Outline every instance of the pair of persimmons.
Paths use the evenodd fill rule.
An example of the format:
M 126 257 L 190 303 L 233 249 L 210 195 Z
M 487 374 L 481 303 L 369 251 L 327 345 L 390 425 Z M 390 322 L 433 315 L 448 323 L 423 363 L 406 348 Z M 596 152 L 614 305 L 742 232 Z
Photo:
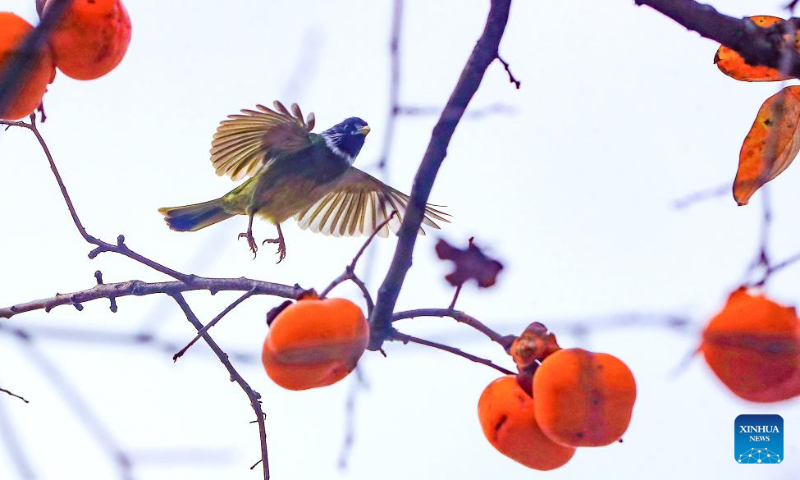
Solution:
M 480 397 L 478 408 L 480 421 L 487 438 L 499 451 L 529 467 L 544 470 L 554 469 L 566 463 L 573 455 L 577 446 L 606 445 L 618 440 L 627 428 L 637 392 L 633 376 L 625 364 L 611 355 L 595 354 L 579 349 L 562 350 L 555 344 L 554 337 L 544 329 L 536 340 L 524 334 L 511 347 L 517 364 L 543 360 L 534 375 L 505 376 L 491 383 Z M 329 385 L 343 378 L 354 369 L 369 341 L 369 326 L 360 308 L 348 300 L 337 298 L 320 300 L 313 296 L 291 304 L 273 318 L 263 348 L 262 358 L 267 375 L 277 384 L 290 390 L 301 390 Z M 525 360 L 521 360 L 518 352 L 526 350 L 522 342 L 553 339 Z
M 47 44 L 42 50 L 34 52 L 22 51 L 24 41 L 34 28 L 23 19 L 11 12 L 0 12 L 0 73 L 16 56 L 33 54 L 36 58 L 29 71 L 19 76 L 21 82 L 14 98 L 0 113 L 0 118 L 11 120 L 23 118 L 34 112 L 41 104 L 48 85 L 54 80 L 56 67 L 69 77 L 80 80 L 92 80 L 107 74 L 118 65 L 126 53 L 131 37 L 131 24 L 126 10 L 120 0 L 71 0 L 59 22 L 49 36 Z M 42 15 L 51 5 L 53 0 L 37 0 L 37 8 Z

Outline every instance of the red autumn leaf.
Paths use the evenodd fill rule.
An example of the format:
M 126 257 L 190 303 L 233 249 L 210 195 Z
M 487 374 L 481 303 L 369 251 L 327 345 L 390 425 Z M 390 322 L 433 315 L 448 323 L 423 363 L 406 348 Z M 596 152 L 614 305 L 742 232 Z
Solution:
M 714 62 L 723 73 L 737 80 L 753 82 L 772 81 L 779 81 L 788 79 L 793 77 L 783 75 L 777 70 L 773 68 L 762 66 L 752 66 L 746 63 L 739 53 L 725 46 L 720 46 L 715 55 Z M 756 25 L 762 28 L 766 28 L 784 21 L 782 18 L 772 16 L 762 15 L 749 17 Z M 796 49 L 800 50 L 800 36 L 796 36 L 794 40 Z M 786 43 L 791 41 L 786 35 Z
M 452 286 L 460 286 L 471 278 L 476 280 L 480 287 L 486 288 L 495 284 L 497 275 L 503 267 L 501 263 L 486 256 L 473 242 L 471 237 L 467 249 L 462 250 L 452 246 L 443 240 L 439 240 L 435 248 L 437 254 L 440 259 L 449 260 L 455 262 L 455 270 L 444 277 Z
M 762 105 L 741 149 L 738 169 L 733 188 L 734 198 L 740 206 L 747 204 L 750 198 L 759 188 L 779 175 L 791 164 L 800 150 L 800 86 L 789 86 L 766 100 Z

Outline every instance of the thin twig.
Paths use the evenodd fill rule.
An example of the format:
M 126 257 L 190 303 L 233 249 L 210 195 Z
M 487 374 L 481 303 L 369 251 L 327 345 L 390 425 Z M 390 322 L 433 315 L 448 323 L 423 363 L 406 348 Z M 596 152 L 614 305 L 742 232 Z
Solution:
M 401 64 L 400 51 L 404 0 L 394 0 L 390 41 L 390 69 L 389 102 L 390 107 L 385 125 L 386 134 L 384 137 L 378 164 L 379 170 L 383 173 L 384 181 L 386 181 L 388 161 L 391 152 L 396 129 L 396 125 L 400 111 Z
M 30 123 L 15 121 L 0 120 L 0 125 L 5 125 L 25 128 L 31 131 L 39 142 L 45 154 L 76 228 L 85 241 L 96 246 L 89 254 L 89 258 L 94 258 L 98 255 L 105 252 L 113 252 L 127 257 L 178 280 L 184 282 L 190 281 L 193 276 L 182 273 L 165 266 L 131 250 L 125 243 L 124 235 L 118 235 L 116 244 L 109 243 L 90 235 L 82 224 L 49 149 L 44 139 L 36 126 L 36 118 L 33 113 L 30 117 Z
M 672 201 L 672 207 L 677 210 L 681 210 L 693 206 L 698 203 L 723 196 L 730 195 L 731 189 L 730 183 L 726 183 L 717 186 L 693 192 L 685 195 Z
M 411 266 L 414 249 L 427 202 L 438 172 L 446 156 L 448 147 L 461 118 L 480 85 L 488 67 L 497 56 L 499 43 L 503 35 L 508 19 L 511 0 L 492 0 L 485 27 L 462 72 L 457 84 L 433 130 L 427 149 L 415 176 L 408 204 L 408 208 L 400 228 L 398 241 L 391 265 L 379 290 L 375 308 L 370 318 L 371 334 L 369 349 L 379 350 L 384 340 L 391 332 L 392 314 L 407 273 Z
M 173 361 L 176 362 L 178 358 L 184 355 L 186 351 L 204 335 L 208 330 L 214 326 L 225 316 L 231 311 L 248 298 L 252 296 L 255 292 L 254 290 L 249 290 L 242 295 L 224 309 L 198 332 L 196 336 L 184 347 L 179 351 L 173 355 Z
M 359 393 L 363 390 L 367 389 L 368 385 L 361 366 L 356 366 L 351 376 L 350 387 L 347 398 L 345 408 L 345 436 L 340 453 L 338 465 L 340 470 L 345 470 L 347 467 L 348 460 L 355 441 L 356 413 L 356 401 Z
M 0 388 L 0 393 L 4 393 L 10 396 L 17 398 L 21 400 L 25 403 L 30 403 L 27 399 L 8 390 L 1 387 Z
M 458 284 L 456 288 L 452 299 L 450 304 L 448 308 L 448 310 L 454 310 L 463 285 L 463 283 L 459 284 Z
M 506 375 L 513 375 L 516 373 L 495 364 L 489 360 L 465 352 L 459 349 L 443 344 L 419 338 L 394 330 L 387 340 L 398 341 L 405 343 L 414 343 L 430 347 L 448 352 L 480 364 L 488 366 Z
M 498 54 L 496 57 L 498 61 L 502 64 L 508 76 L 510 83 L 514 84 L 516 89 L 520 89 L 521 83 L 512 73 L 510 69 L 510 64 L 506 61 Z
M 18 440 L 20 437 L 13 420 L 6 410 L 6 403 L 0 401 L 0 440 L 4 444 L 7 455 L 13 467 L 17 472 L 21 480 L 35 480 L 39 477 L 24 447 Z M 6 466 L 3 473 L 8 473 L 11 468 Z
M 514 335 L 502 335 L 495 331 L 478 320 L 462 311 L 439 308 L 422 308 L 394 313 L 392 316 L 392 322 L 419 317 L 439 317 L 437 318 L 449 317 L 478 331 L 494 342 L 499 344 L 506 350 L 514 339 Z
M 477 107 L 464 113 L 463 120 L 477 120 L 492 115 L 508 115 L 516 113 L 516 109 L 512 106 L 506 104 L 498 103 L 481 107 Z M 399 108 L 398 113 L 407 116 L 435 115 L 441 113 L 441 107 L 433 106 L 422 106 L 404 105 Z
M 365 284 L 355 273 L 355 268 L 358 261 L 364 253 L 376 235 L 398 214 L 397 210 L 393 210 L 387 218 L 378 225 L 366 240 L 352 260 L 350 264 L 346 266 L 344 272 L 331 282 L 320 294 L 320 298 L 326 298 L 334 288 L 348 280 L 353 282 L 361 291 L 367 304 L 368 316 L 372 314 L 374 303 L 371 295 Z
M 227 355 L 210 336 L 208 333 L 203 333 L 202 336 L 204 340 L 209 346 L 229 373 L 231 381 L 235 381 L 246 394 L 255 413 L 258 426 L 261 446 L 261 457 L 263 468 L 263 476 L 264 480 L 269 480 L 268 452 L 267 448 L 265 423 L 264 416 L 260 401 L 261 395 L 252 389 L 231 363 Z M 195 328 L 199 332 L 203 330 L 204 326 L 187 303 L 181 293 L 172 293 L 170 294 L 181 309 L 189 321 Z
M 73 326 L 62 326 L 40 325 L 12 326 L 6 322 L 0 322 L 0 335 L 8 335 L 19 337 L 66 342 L 82 345 L 103 346 L 109 347 L 122 346 L 129 346 L 147 348 L 160 353 L 174 353 L 181 345 L 180 343 L 159 337 L 152 333 L 134 332 L 124 332 L 83 328 L 77 328 Z M 261 362 L 260 353 L 244 349 L 235 351 L 227 350 L 229 357 L 238 363 L 256 364 Z M 211 354 L 211 352 L 203 351 L 197 355 Z M 171 306 L 173 301 L 169 299 Z

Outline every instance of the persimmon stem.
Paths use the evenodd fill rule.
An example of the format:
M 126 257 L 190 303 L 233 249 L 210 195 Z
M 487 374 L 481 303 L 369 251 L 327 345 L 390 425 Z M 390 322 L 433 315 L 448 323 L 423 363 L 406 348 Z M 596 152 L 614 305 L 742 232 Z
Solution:
M 506 375 L 513 375 L 516 373 L 495 364 L 487 359 L 473 355 L 451 346 L 416 337 L 394 330 L 393 330 L 388 340 L 403 342 L 405 344 L 410 343 L 414 343 L 445 351 L 480 364 L 488 366 Z

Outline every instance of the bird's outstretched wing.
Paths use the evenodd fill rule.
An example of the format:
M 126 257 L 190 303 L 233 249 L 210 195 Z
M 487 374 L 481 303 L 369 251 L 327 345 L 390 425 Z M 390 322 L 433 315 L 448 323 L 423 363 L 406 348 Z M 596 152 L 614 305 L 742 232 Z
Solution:
M 243 109 L 240 114 L 229 115 L 227 119 L 222 121 L 212 139 L 211 160 L 217 175 L 227 175 L 236 180 L 255 174 L 263 163 L 281 153 L 292 153 L 309 146 L 311 141 L 309 135 L 315 124 L 314 114 L 310 113 L 305 121 L 298 104 L 292 104 L 291 112 L 280 102 L 274 101 L 274 110 L 259 104 L 255 106 L 256 110 Z
M 333 190 L 310 207 L 294 216 L 301 228 L 336 236 L 352 236 L 369 235 L 396 210 L 398 214 L 377 233 L 386 238 L 390 229 L 397 234 L 407 209 L 409 197 L 366 173 L 354 168 L 350 168 Z M 423 224 L 436 229 L 440 228 L 436 221 L 449 223 L 448 214 L 429 205 L 426 206 Z M 424 230 L 420 227 L 420 234 L 425 234 Z

